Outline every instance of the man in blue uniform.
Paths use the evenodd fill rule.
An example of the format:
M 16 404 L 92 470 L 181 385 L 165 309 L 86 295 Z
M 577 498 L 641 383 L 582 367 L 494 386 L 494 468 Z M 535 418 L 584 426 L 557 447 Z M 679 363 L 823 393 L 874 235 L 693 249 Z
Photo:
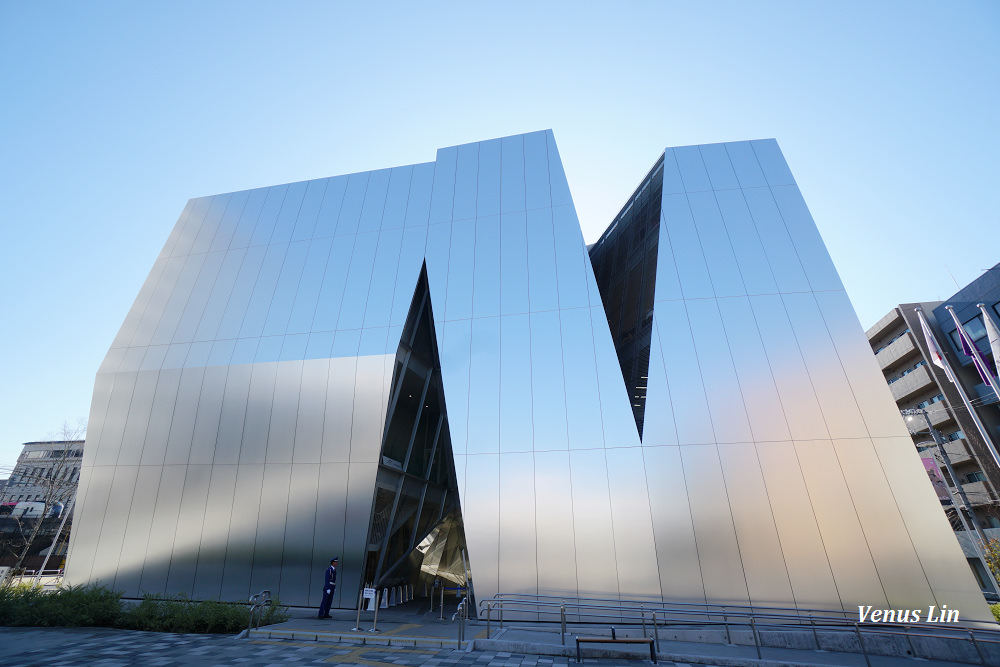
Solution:
M 325 582 L 318 616 L 320 619 L 331 618 L 329 613 L 336 584 L 336 567 L 338 563 L 338 558 L 334 557 L 330 562 L 330 564 L 325 573 Z

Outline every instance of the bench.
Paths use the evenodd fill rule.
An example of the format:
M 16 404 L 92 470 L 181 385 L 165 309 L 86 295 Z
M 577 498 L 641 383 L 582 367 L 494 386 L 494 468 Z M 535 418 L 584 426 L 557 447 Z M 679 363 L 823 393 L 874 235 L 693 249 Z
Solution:
M 650 659 L 655 665 L 657 662 L 653 638 L 616 638 L 615 629 L 612 628 L 612 637 L 582 636 L 576 636 L 577 662 L 582 664 L 581 643 L 605 643 L 628 644 L 648 644 L 650 651 Z

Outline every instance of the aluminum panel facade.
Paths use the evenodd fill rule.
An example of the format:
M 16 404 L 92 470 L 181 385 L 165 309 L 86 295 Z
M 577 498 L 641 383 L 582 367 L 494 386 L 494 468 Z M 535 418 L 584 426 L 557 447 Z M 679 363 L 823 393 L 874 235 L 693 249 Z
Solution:
M 667 149 L 633 202 L 649 207 L 640 233 L 624 212 L 588 253 L 552 133 L 545 131 L 439 150 L 435 162 L 195 199 L 185 207 L 97 375 L 67 576 L 74 583 L 99 580 L 132 596 L 150 592 L 237 600 L 266 587 L 293 605 L 316 605 L 328 557 L 341 557 L 335 606 L 355 605 L 378 506 L 376 486 L 400 367 L 398 351 L 422 265 L 425 269 L 458 496 L 475 593 L 480 600 L 499 592 L 851 609 L 860 604 L 912 608 L 947 604 L 968 619 L 992 619 L 934 498 L 899 422 L 835 269 L 774 140 Z M 609 277 L 637 269 L 644 278 L 618 280 L 615 300 L 608 300 Z M 595 274 L 591 258 L 602 251 L 610 269 Z M 627 373 L 623 350 L 635 330 L 645 337 L 629 349 Z

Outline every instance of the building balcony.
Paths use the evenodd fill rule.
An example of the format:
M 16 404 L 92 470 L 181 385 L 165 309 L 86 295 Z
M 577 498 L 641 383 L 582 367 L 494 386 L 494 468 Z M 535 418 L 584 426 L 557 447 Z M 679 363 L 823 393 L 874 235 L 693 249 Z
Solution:
M 894 399 L 898 403 L 910 397 L 919 391 L 924 390 L 931 386 L 934 382 L 926 365 L 921 366 L 889 385 L 891 391 Z
M 993 500 L 985 482 L 981 481 L 966 483 L 962 485 L 966 495 L 973 506 L 978 506 L 991 504 Z M 957 490 L 953 493 L 957 493 Z
M 877 337 L 883 332 L 900 324 L 903 319 L 901 314 L 897 308 L 894 308 L 865 332 L 869 341 Z
M 908 357 L 915 357 L 919 352 L 911 333 L 906 333 L 876 354 L 876 358 L 879 363 L 881 369 L 884 371 L 888 368 L 897 364 Z
M 973 460 L 963 439 L 957 440 L 945 443 L 944 448 L 948 455 L 950 463 L 954 466 L 964 464 Z
M 954 421 L 954 418 L 950 411 L 943 407 L 944 403 L 939 401 L 938 403 L 927 408 L 928 416 L 932 425 L 936 428 L 940 425 L 950 421 Z

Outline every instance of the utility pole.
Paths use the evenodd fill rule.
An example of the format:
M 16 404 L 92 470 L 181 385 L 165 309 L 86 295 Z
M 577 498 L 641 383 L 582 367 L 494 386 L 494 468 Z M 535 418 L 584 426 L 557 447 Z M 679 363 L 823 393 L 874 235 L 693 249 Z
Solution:
M 929 431 L 940 452 L 947 469 L 961 497 L 964 506 L 968 511 L 970 520 L 979 538 L 978 542 L 974 537 L 970 538 L 977 554 L 983 564 L 996 594 L 1000 595 L 1000 587 L 980 546 L 987 544 L 987 539 L 977 519 L 964 489 L 952 467 L 949 456 L 945 447 L 945 443 L 939 431 L 933 427 L 927 411 L 923 409 L 905 409 L 900 411 L 902 415 L 907 416 L 908 420 L 915 415 L 922 415 Z M 968 526 L 963 517 L 962 508 L 956 506 L 956 510 L 965 529 L 969 532 Z M 954 505 L 954 498 L 951 499 Z

